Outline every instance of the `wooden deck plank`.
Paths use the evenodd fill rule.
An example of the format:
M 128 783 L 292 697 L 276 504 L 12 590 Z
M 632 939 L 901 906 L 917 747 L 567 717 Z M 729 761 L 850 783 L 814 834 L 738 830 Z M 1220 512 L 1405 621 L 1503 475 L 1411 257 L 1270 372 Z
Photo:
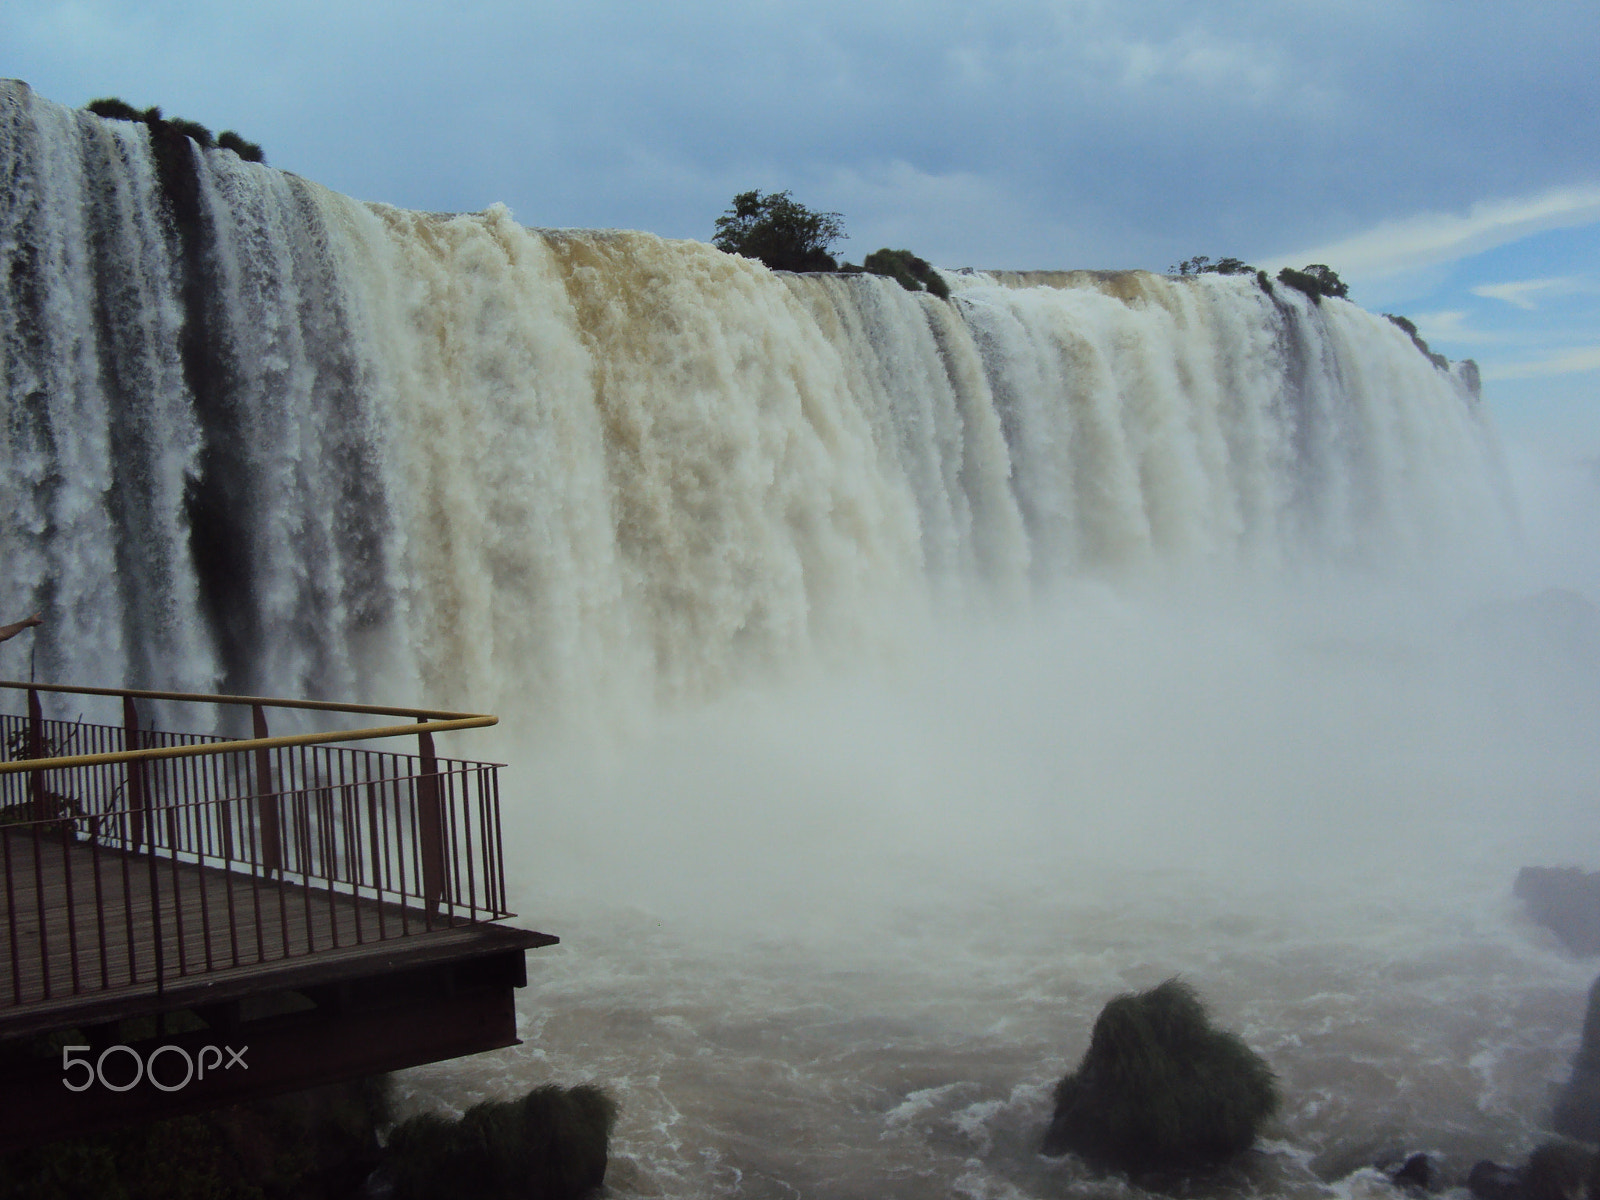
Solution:
M 457 924 L 435 915 L 431 934 L 427 913 L 376 899 L 268 879 L 164 858 L 152 858 L 51 836 L 40 838 L 36 858 L 31 839 L 9 838 L 10 898 L 0 889 L 0 1036 L 19 1006 L 68 1004 L 122 991 L 156 991 L 156 929 L 159 920 L 164 989 L 201 982 L 221 973 L 259 972 L 332 954 L 389 953 L 396 941 L 450 931 Z M 73 961 L 79 969 L 75 986 L 71 971 Z

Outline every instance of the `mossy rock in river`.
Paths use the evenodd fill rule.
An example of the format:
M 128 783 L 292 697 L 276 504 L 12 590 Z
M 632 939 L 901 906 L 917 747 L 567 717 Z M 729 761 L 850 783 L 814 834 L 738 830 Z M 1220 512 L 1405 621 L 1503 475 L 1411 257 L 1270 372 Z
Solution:
M 1047 1155 L 1075 1152 L 1093 1163 L 1135 1172 L 1216 1162 L 1248 1148 L 1280 1101 L 1275 1078 L 1268 1065 L 1235 1034 L 1213 1028 L 1202 1001 L 1188 984 L 1173 978 L 1144 993 L 1122 995 L 1109 1002 L 1096 1021 L 1088 1049 L 1078 1067 L 1057 1085 L 1055 1113 L 1041 1149 Z
M 573 1200 L 594 1194 L 604 1183 L 610 1134 L 618 1110 L 615 1101 L 600 1088 L 587 1084 L 568 1089 L 544 1084 L 517 1101 L 487 1101 L 471 1107 L 457 1122 L 430 1113 L 415 1117 L 398 1126 L 390 1135 L 387 1158 L 379 1174 L 394 1200 L 450 1200 L 461 1195 L 487 1200 Z

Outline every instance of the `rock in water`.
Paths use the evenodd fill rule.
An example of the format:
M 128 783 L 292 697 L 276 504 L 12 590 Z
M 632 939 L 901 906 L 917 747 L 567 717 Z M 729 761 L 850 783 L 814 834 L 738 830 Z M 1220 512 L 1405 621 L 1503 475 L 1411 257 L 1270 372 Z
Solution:
M 1511 1168 L 1486 1160 L 1476 1163 L 1469 1174 L 1467 1186 L 1475 1200 L 1581 1200 L 1595 1196 L 1596 1172 L 1600 1162 L 1591 1148 L 1569 1141 L 1548 1141 L 1535 1148 L 1521 1167 Z
M 1590 988 L 1580 1047 L 1573 1063 L 1572 1075 L 1558 1095 L 1551 1124 L 1558 1133 L 1587 1142 L 1600 1143 L 1600 977 Z
M 468 1196 L 483 1200 L 575 1200 L 595 1194 L 604 1184 L 609 1138 L 618 1108 L 614 1100 L 598 1087 L 587 1084 L 564 1090 L 554 1085 L 539 1086 L 518 1101 L 486 1101 L 472 1107 L 456 1123 L 430 1113 L 408 1119 L 390 1134 L 388 1157 L 375 1180 L 369 1180 L 368 1193 L 400 1200 L 450 1200 Z
M 1600 873 L 1586 873 L 1575 867 L 1558 868 L 1524 867 L 1519 872 L 1514 885 L 1514 894 L 1525 902 L 1533 919 L 1556 933 L 1569 950 L 1578 955 L 1600 954 Z
M 1122 995 L 1109 1002 L 1096 1021 L 1088 1050 L 1076 1071 L 1057 1084 L 1055 1113 L 1042 1147 L 1043 1154 L 1077 1153 L 1091 1161 L 1127 1170 L 1167 1168 L 1215 1161 L 1247 1149 L 1279 1101 L 1275 1078 L 1268 1065 L 1235 1034 L 1213 1028 L 1203 1003 L 1189 985 L 1173 978 L 1144 993 Z
M 1479 1200 L 1522 1200 L 1522 1178 L 1520 1170 L 1482 1159 L 1471 1168 L 1467 1183 L 1470 1193 Z
M 1586 1194 L 1587 1183 L 1596 1156 L 1589 1148 L 1566 1142 L 1547 1142 L 1533 1149 L 1521 1173 L 1523 1200 L 1581 1200 Z
M 1390 1173 L 1391 1182 L 1396 1186 L 1412 1192 L 1426 1192 L 1431 1190 L 1434 1181 L 1435 1171 L 1432 1161 L 1426 1153 L 1418 1153 L 1408 1156 L 1400 1168 Z

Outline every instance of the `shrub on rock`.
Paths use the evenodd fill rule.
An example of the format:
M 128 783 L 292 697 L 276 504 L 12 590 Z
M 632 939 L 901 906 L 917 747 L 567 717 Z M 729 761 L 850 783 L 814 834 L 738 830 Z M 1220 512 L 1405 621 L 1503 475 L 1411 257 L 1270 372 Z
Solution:
M 1334 270 L 1324 264 L 1309 264 L 1302 272 L 1286 267 L 1281 270 L 1277 277 L 1280 282 L 1303 292 L 1315 303 L 1320 304 L 1322 297 L 1348 298 L 1348 286 L 1342 281 Z
M 232 130 L 224 130 L 217 136 L 216 144 L 219 149 L 230 150 L 239 156 L 242 160 L 264 164 L 264 154 L 259 144 L 248 141 Z
M 141 122 L 149 126 L 153 140 L 171 142 L 173 135 L 194 140 L 202 149 L 220 148 L 232 151 L 246 161 L 265 163 L 265 156 L 259 144 L 248 141 L 232 130 L 224 131 L 214 138 L 209 129 L 200 123 L 180 118 L 164 118 L 158 105 L 141 111 L 116 96 L 94 99 L 85 108 L 103 119 Z
M 729 209 L 716 220 L 713 244 L 722 251 L 760 260 L 772 270 L 833 272 L 839 268 L 829 249 L 845 237 L 841 214 L 834 212 L 816 212 L 796 202 L 788 191 L 765 195 L 756 190 L 737 195 Z
M 395 1200 L 448 1200 L 463 1195 L 488 1200 L 572 1200 L 591 1195 L 604 1185 L 609 1136 L 617 1114 L 616 1102 L 598 1086 L 582 1085 L 569 1089 L 544 1084 L 517 1101 L 487 1101 L 470 1108 L 458 1122 L 428 1113 L 398 1125 L 389 1138 L 389 1156 L 382 1170 Z
M 941 276 L 928 262 L 909 251 L 882 248 L 863 259 L 862 269 L 867 272 L 895 279 L 908 291 L 926 290 L 942 299 L 948 299 L 949 289 Z
M 1174 978 L 1145 993 L 1121 995 L 1108 1003 L 1096 1021 L 1089 1046 L 1076 1071 L 1062 1079 L 1057 1088 L 1055 1113 L 1041 1149 L 1047 1154 L 1074 1152 L 1091 1161 L 1127 1170 L 1167 1168 L 1216 1161 L 1247 1149 L 1280 1100 L 1275 1079 L 1268 1065 L 1235 1034 L 1213 1028 L 1202 1001 L 1188 984 Z
M 143 122 L 146 114 L 117 97 L 106 97 L 93 100 L 85 106 L 87 110 L 102 118 L 138 122 Z

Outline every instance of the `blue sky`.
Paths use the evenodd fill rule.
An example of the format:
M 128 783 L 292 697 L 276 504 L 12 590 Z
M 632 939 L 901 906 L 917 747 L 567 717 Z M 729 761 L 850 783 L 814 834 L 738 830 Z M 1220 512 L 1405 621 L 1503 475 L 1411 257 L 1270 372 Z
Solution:
M 1409 314 L 1438 351 L 1481 362 L 1489 396 L 1506 433 L 1600 454 L 1600 12 L 1593 0 L 1544 0 L 1528 7 L 1476 0 L 750 0 L 649 5 L 612 0 L 424 2 L 23 0 L 0 7 L 0 71 L 67 105 L 110 94 L 261 142 L 271 162 L 354 196 L 428 210 L 475 210 L 501 200 L 527 225 L 627 227 L 704 240 L 735 192 L 790 189 L 803 204 L 844 214 L 851 259 L 884 245 L 910 248 L 944 266 L 1163 268 L 1193 254 L 1234 255 L 1263 266 L 1329 262 L 1367 308 Z

